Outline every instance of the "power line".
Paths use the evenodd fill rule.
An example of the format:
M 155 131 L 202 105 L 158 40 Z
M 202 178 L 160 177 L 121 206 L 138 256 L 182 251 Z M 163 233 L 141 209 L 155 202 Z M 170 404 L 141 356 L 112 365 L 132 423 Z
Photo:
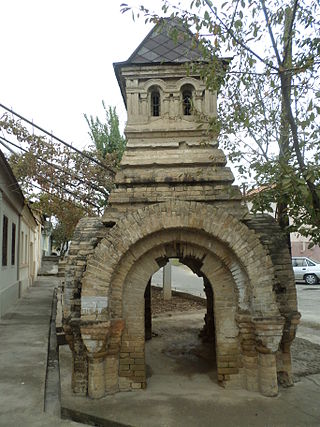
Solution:
M 70 194 L 77 199 L 94 207 L 98 209 L 101 209 L 101 207 L 93 203 L 89 200 L 87 199 L 83 199 L 78 195 L 75 193 L 56 183 L 55 183 L 48 179 L 40 175 L 37 175 L 37 176 L 50 184 L 56 185 L 57 186 L 64 191 Z M 41 190 L 44 191 L 53 196 L 55 196 L 56 195 L 49 192 L 49 191 L 42 188 L 32 183 L 32 185 Z M 62 197 L 61 200 L 63 200 Z
M 32 184 L 32 186 L 48 194 L 53 197 L 57 198 L 57 199 L 62 201 L 63 202 L 68 202 L 68 200 L 66 200 L 61 197 L 60 197 L 56 194 L 52 194 L 50 191 L 43 188 L 35 184 Z M 92 206 L 97 207 L 98 210 L 102 209 L 101 208 L 95 205 Z M 30 193 L 26 191 L 26 192 L 30 197 L 31 195 Z
M 9 151 L 14 154 L 15 154 L 14 150 L 9 147 L 2 141 L 1 140 L 1 136 L 0 139 L 0 144 L 1 144 Z
M 40 157 L 36 157 L 36 160 L 41 161 L 48 165 L 53 167 L 62 172 L 77 180 L 81 183 L 93 189 L 94 190 L 98 191 L 106 196 L 109 196 L 109 193 L 103 190 L 99 187 L 93 183 L 90 183 L 75 175 L 65 170 L 59 166 L 53 163 L 51 163 L 44 159 Z M 8 150 L 15 154 L 14 150 L 13 150 L 1 141 L 2 140 L 11 145 L 21 150 L 26 153 L 29 153 L 29 151 L 1 136 L 0 137 L 0 143 L 5 146 Z M 73 186 L 75 185 L 73 184 L 69 184 Z
M 58 187 L 64 191 L 70 194 L 77 199 L 98 209 L 101 209 L 101 207 L 95 204 L 89 200 L 87 199 L 82 199 L 80 196 L 61 185 L 57 183 L 55 183 L 47 178 L 41 175 L 37 174 L 36 176 L 41 179 L 53 185 Z M 32 183 L 32 186 L 41 190 L 47 193 L 56 197 L 58 197 L 56 195 L 51 193 L 43 188 L 36 185 L 36 184 Z M 6 139 L 0 136 L 0 142 L 2 145 L 6 146 L 1 140 L 2 139 L 3 139 L 8 142 Z M 71 185 L 75 187 L 74 183 L 69 185 Z M 28 150 L 25 150 L 20 147 L 22 150 L 26 151 Z M 64 200 L 65 199 L 59 198 L 60 200 Z M 14 145 L 16 144 L 11 143 Z M 46 162 L 49 164 L 51 163 Z M 10 149 L 7 147 L 6 147 L 6 148 Z
M 115 175 L 115 171 L 112 168 L 105 165 L 91 156 L 85 153 L 68 143 L 64 141 L 50 132 L 47 131 L 41 127 L 35 124 L 31 121 L 7 107 L 0 103 L 0 107 L 1 107 L 12 114 L 16 116 L 27 123 L 31 125 L 42 132 L 61 143 L 71 149 L 82 155 L 98 165 L 103 168 Z

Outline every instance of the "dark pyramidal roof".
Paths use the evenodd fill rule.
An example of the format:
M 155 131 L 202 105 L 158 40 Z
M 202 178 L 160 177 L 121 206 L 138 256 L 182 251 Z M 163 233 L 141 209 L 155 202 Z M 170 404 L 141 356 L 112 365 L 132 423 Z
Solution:
M 178 19 L 161 19 L 150 32 L 125 63 L 130 64 L 174 63 L 183 63 L 193 61 L 203 61 L 203 56 L 195 37 L 187 27 Z
M 124 101 L 126 106 L 125 81 L 121 74 L 121 70 L 123 66 L 135 66 L 144 65 L 163 64 L 167 63 L 179 65 L 188 62 L 202 62 L 204 61 L 201 49 L 194 35 L 182 22 L 180 19 L 174 19 L 166 18 L 160 20 L 149 33 L 138 47 L 128 59 L 127 61 L 114 63 L 114 68 Z

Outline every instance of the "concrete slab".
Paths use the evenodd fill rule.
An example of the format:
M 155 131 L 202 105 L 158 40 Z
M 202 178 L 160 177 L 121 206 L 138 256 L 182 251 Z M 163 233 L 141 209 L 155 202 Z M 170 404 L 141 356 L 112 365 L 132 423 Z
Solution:
M 67 347 L 60 351 L 60 364 L 62 383 L 62 406 L 70 411 L 80 411 L 100 420 L 108 420 L 109 426 L 117 422 L 121 425 L 141 427 L 148 426 L 184 427 L 205 426 L 237 426 L 241 427 L 256 426 L 320 426 L 320 408 L 317 397 L 320 390 L 320 374 L 304 377 L 293 388 L 281 389 L 277 398 L 267 398 L 255 393 L 239 390 L 222 389 L 217 383 L 215 368 L 209 362 L 211 356 L 204 347 L 200 347 L 197 332 L 202 322 L 203 313 L 196 312 L 191 315 L 186 313 L 168 316 L 160 316 L 153 320 L 153 329 L 158 335 L 148 342 L 146 349 L 146 359 L 148 366 L 148 384 L 147 389 L 112 395 L 99 400 L 93 400 L 73 395 L 70 388 L 70 374 L 71 354 Z

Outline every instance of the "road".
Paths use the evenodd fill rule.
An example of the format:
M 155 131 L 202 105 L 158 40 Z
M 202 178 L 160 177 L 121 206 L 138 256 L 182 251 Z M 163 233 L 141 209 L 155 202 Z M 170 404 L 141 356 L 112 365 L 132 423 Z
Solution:
M 297 286 L 298 308 L 302 316 L 297 335 L 299 337 L 307 339 L 320 345 L 320 285 L 306 285 L 298 282 Z M 203 279 L 197 276 L 186 266 L 176 266 L 172 265 L 172 289 L 185 292 L 206 298 L 203 289 Z M 162 286 L 162 268 L 159 271 L 155 273 L 152 279 L 152 285 L 158 286 Z
M 320 285 L 312 285 L 312 286 L 298 283 L 297 286 L 298 310 L 301 314 L 301 321 L 299 326 L 297 335 L 298 337 L 307 339 L 315 343 L 320 345 Z

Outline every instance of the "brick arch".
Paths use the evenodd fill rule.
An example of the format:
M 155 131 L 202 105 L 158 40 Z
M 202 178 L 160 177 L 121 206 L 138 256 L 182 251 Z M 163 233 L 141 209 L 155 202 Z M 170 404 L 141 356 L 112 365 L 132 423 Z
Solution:
M 236 274 L 240 271 L 248 278 L 247 283 L 243 285 L 243 277 L 238 283 L 245 287 L 238 290 L 240 294 L 249 293 L 251 304 L 250 309 L 253 315 L 260 317 L 280 316 L 272 288 L 274 281 L 274 272 L 271 260 L 265 249 L 261 244 L 257 236 L 236 218 L 220 209 L 194 202 L 171 201 L 167 203 L 149 206 L 138 210 L 120 220 L 117 224 L 101 242 L 96 249 L 94 255 L 88 259 L 87 268 L 82 283 L 82 319 L 86 319 L 87 314 L 85 301 L 87 297 L 100 297 L 105 298 L 105 302 L 101 301 L 102 306 L 101 313 L 97 313 L 97 319 L 106 320 L 110 318 L 109 307 L 114 303 L 110 299 L 113 293 L 121 293 L 124 280 L 133 264 L 146 252 L 158 243 L 165 229 L 171 233 L 180 231 L 195 232 L 203 242 L 208 252 L 213 254 L 224 260 L 232 273 Z M 120 316 L 120 312 L 116 310 L 115 317 Z
M 212 284 L 215 280 L 214 291 L 225 302 L 218 307 L 220 325 L 224 323 L 223 316 L 230 309 L 229 319 L 225 319 L 236 331 L 237 339 L 229 346 L 223 345 L 229 335 L 222 333 L 217 353 L 226 349 L 228 367 L 222 366 L 218 374 L 223 379 L 225 371 L 235 374 L 235 381 L 252 390 L 259 390 L 266 395 L 274 395 L 278 392 L 276 362 L 276 355 L 282 335 L 284 320 L 280 315 L 273 289 L 275 275 L 271 259 L 254 232 L 237 219 L 218 208 L 194 202 L 171 201 L 166 203 L 148 206 L 134 212 L 121 219 L 101 242 L 87 262 L 87 268 L 82 281 L 81 306 L 81 335 L 88 352 L 89 362 L 88 392 L 91 397 L 101 397 L 107 392 L 144 386 L 145 379 L 136 375 L 134 368 L 136 354 L 141 357 L 136 368 L 140 372 L 144 356 L 144 333 L 142 322 L 143 293 L 148 280 L 159 267 L 158 261 L 172 256 L 196 258 L 201 264 L 200 271 Z M 121 358 L 133 361 L 133 372 L 121 374 Z M 235 362 L 231 354 L 242 361 L 236 366 L 232 366 Z M 228 381 L 232 377 L 226 373 Z
M 213 317 L 218 325 L 215 331 L 210 331 L 215 341 L 216 358 L 211 361 L 217 368 L 217 378 L 222 385 L 238 385 L 242 382 L 243 374 L 239 334 L 236 316 L 238 309 L 238 294 L 235 279 L 229 270 L 218 257 L 207 253 L 207 250 L 193 242 L 186 242 L 183 233 L 178 243 L 179 247 L 177 252 L 176 242 L 165 241 L 152 248 L 134 263 L 126 277 L 123 292 L 123 309 L 122 314 L 125 323 L 120 350 L 120 357 L 124 357 L 129 353 L 130 359 L 135 360 L 134 354 L 140 354 L 140 358 L 137 362 L 139 370 L 145 353 L 144 321 L 145 323 L 144 300 L 145 288 L 150 278 L 169 257 L 178 256 L 184 264 L 185 259 L 198 261 L 198 266 L 194 269 L 197 274 L 204 277 L 212 290 L 210 305 L 214 307 Z M 135 367 L 132 362 L 125 372 L 119 372 L 124 376 L 122 380 L 126 389 L 130 389 L 131 382 L 144 384 L 146 383 L 145 371 L 140 371 L 140 376 L 135 375 Z M 228 364 L 233 367 L 230 370 Z
M 228 248 L 224 247 L 218 240 L 213 238 L 202 231 L 184 228 L 182 229 L 170 228 L 157 231 L 138 241 L 131 249 L 121 260 L 115 273 L 112 277 L 112 285 L 110 291 L 110 311 L 111 317 L 122 317 L 122 310 L 123 306 L 116 296 L 120 294 L 125 295 L 127 284 L 127 279 L 140 261 L 143 261 L 143 267 L 139 267 L 143 270 L 144 284 L 157 271 L 162 264 L 162 260 L 174 257 L 178 257 L 182 261 L 186 258 L 193 259 L 202 265 L 196 269 L 196 273 L 201 276 L 210 277 L 213 281 L 211 264 L 213 259 L 219 260 L 220 265 L 225 269 L 228 270 L 236 283 L 235 287 L 239 297 L 237 303 L 237 307 L 244 312 L 251 313 L 250 306 L 250 296 L 248 292 L 248 278 L 240 263 Z M 135 253 L 136 260 L 132 265 L 131 261 L 131 253 Z M 150 253 L 154 253 L 152 260 L 150 262 Z M 145 259 L 148 255 L 148 261 Z

